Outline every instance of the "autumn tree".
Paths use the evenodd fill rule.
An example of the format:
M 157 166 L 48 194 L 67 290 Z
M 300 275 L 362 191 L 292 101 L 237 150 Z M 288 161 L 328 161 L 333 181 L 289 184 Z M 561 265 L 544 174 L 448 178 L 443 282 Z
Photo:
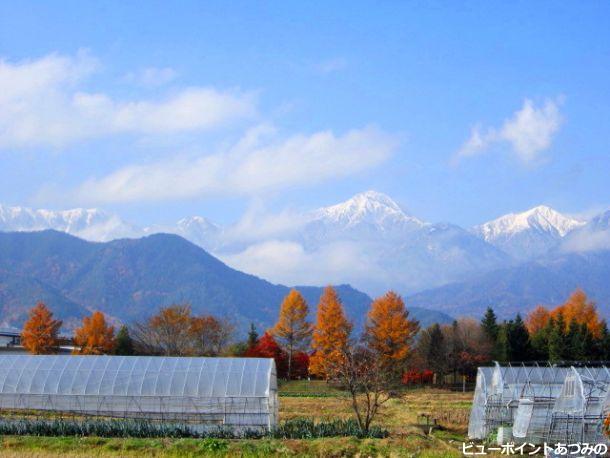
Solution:
M 600 336 L 602 325 L 601 320 L 599 317 L 595 303 L 589 300 L 583 290 L 577 288 L 572 294 L 565 303 L 553 310 L 552 314 L 555 317 L 561 313 L 565 326 L 565 331 L 567 332 L 571 322 L 574 321 L 579 324 L 585 323 L 595 338 Z
M 332 372 L 332 367 L 340 364 L 346 352 L 350 336 L 352 329 L 352 325 L 346 317 L 341 301 L 336 291 L 332 286 L 328 286 L 324 290 L 317 308 L 317 316 L 312 338 L 312 348 L 314 352 L 310 359 L 310 373 L 326 378 Z
M 33 354 L 49 354 L 56 353 L 58 348 L 58 333 L 63 321 L 53 319 L 53 313 L 48 309 L 44 303 L 40 302 L 29 311 L 29 318 L 24 325 L 21 336 L 21 343 L 27 351 Z
M 207 314 L 206 316 L 192 317 L 190 321 L 190 327 L 189 331 L 193 340 L 193 349 L 196 354 L 206 356 L 218 356 L 222 350 L 228 343 L 234 331 L 234 326 L 226 320 L 221 320 Z
M 192 352 L 191 313 L 191 307 L 187 304 L 176 304 L 171 306 L 163 308 L 146 322 L 142 323 L 136 323 L 133 327 L 135 341 L 140 353 L 149 354 L 161 354 L 167 356 L 183 356 L 188 355 Z
M 306 301 L 296 289 L 292 289 L 284 299 L 281 305 L 279 317 L 278 321 L 270 331 L 273 336 L 283 345 L 286 350 L 288 359 L 287 378 L 290 379 L 292 366 L 293 357 L 296 351 L 303 350 L 308 345 L 312 332 L 312 325 L 307 321 L 308 311 L 308 307 Z
M 538 305 L 535 309 L 528 314 L 525 321 L 526 327 L 531 337 L 545 328 L 548 322 L 551 317 L 551 313 L 548 309 L 541 305 Z
M 365 329 L 365 339 L 369 347 L 378 357 L 382 365 L 388 368 L 392 368 L 391 372 L 401 377 L 405 361 L 409 355 L 413 340 L 419 329 L 417 321 L 409 319 L 409 314 L 401 297 L 392 290 L 384 295 L 374 300 L 368 313 Z
M 269 332 L 265 332 L 263 336 L 259 339 L 255 345 L 247 349 L 245 353 L 245 357 L 251 357 L 270 358 L 274 359 L 276 365 L 276 369 L 278 377 L 283 378 L 287 376 L 287 354 L 282 349 L 271 334 Z
M 94 311 L 90 317 L 83 317 L 82 326 L 75 330 L 74 339 L 75 345 L 81 348 L 75 351 L 76 354 L 86 354 L 93 355 L 108 354 L 112 352 L 115 346 L 114 331 L 114 327 L 107 324 L 104 314 L 99 311 Z

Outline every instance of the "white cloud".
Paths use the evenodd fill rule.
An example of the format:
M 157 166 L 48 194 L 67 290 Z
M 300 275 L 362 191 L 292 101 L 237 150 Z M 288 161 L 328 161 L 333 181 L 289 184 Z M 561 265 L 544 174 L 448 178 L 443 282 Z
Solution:
M 562 250 L 568 252 L 582 252 L 602 250 L 610 250 L 610 230 L 600 231 L 590 231 L 584 230 L 573 234 L 564 241 L 562 245 Z
M 370 168 L 386 160 L 398 144 L 397 139 L 373 127 L 353 130 L 339 136 L 330 131 L 317 132 L 311 135 L 297 135 L 280 139 L 268 125 L 250 131 L 234 146 L 223 152 L 192 158 L 179 158 L 143 165 L 133 165 L 122 168 L 102 178 L 88 180 L 76 192 L 76 200 L 86 202 L 116 202 L 153 201 L 211 195 L 248 195 L 316 184 L 330 179 L 344 177 Z
M 213 88 L 199 87 L 186 88 L 158 99 L 140 100 L 118 100 L 105 93 L 86 90 L 87 78 L 100 68 L 99 62 L 85 52 L 80 52 L 74 57 L 51 54 L 40 59 L 11 62 L 0 60 L 0 149 L 45 146 L 60 147 L 77 141 L 119 134 L 166 134 L 211 129 L 240 118 L 252 117 L 255 113 L 256 95 L 235 90 L 218 90 Z
M 347 242 L 330 243 L 314 251 L 306 251 L 300 243 L 292 241 L 278 240 L 271 240 L 251 245 L 241 252 L 235 254 L 225 255 L 220 254 L 220 258 L 233 268 L 254 274 L 273 282 L 294 285 L 344 284 L 348 277 L 354 284 L 369 282 L 384 282 L 387 275 L 370 257 L 361 243 Z
M 490 149 L 494 144 L 503 143 L 509 144 L 512 150 L 523 163 L 532 163 L 539 159 L 541 153 L 550 147 L 554 136 L 559 130 L 562 120 L 559 110 L 560 101 L 547 100 L 542 106 L 538 107 L 529 99 L 525 99 L 522 108 L 514 113 L 511 118 L 505 120 L 501 128 L 488 127 L 484 129 L 479 125 L 474 126 L 470 136 L 457 153 L 457 158 L 469 157 L 481 154 Z
M 148 67 L 135 72 L 129 72 L 124 78 L 127 82 L 143 86 L 148 88 L 162 86 L 174 80 L 178 75 L 174 69 L 170 67 L 164 67 L 160 68 L 156 67 Z

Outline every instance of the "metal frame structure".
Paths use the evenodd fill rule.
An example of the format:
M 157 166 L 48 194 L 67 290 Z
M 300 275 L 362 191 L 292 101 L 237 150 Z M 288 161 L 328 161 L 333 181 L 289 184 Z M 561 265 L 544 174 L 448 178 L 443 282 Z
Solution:
M 608 443 L 608 439 L 603 433 L 603 423 L 607 410 L 610 388 L 610 371 L 605 367 L 599 368 L 588 368 L 584 370 L 578 370 L 573 367 L 571 371 L 566 377 L 561 392 L 554 405 L 547 440 L 554 443 L 560 442 L 571 443 L 599 443 L 603 442 Z
M 215 425 L 245 429 L 272 429 L 278 422 L 278 408 L 275 360 L 262 358 L 206 358 L 133 356 L 7 355 L 0 357 L 0 417 L 17 412 L 55 411 L 60 416 L 119 418 L 130 418 L 186 424 L 199 429 Z
M 512 426 L 512 434 L 516 442 L 523 442 L 541 444 L 545 442 L 603 441 L 602 426 L 604 417 L 610 410 L 610 372 L 605 366 L 597 367 L 565 367 L 518 364 L 501 366 L 496 362 L 492 368 L 479 368 L 475 393 L 469 426 L 469 438 L 474 439 L 485 439 L 502 426 Z

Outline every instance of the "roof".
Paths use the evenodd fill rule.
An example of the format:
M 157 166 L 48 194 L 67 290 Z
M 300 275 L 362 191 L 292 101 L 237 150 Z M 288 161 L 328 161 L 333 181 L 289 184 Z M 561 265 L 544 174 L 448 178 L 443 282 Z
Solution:
M 244 397 L 264 397 L 277 387 L 274 359 L 258 358 L 224 358 L 129 356 L 21 355 L 0 355 L 0 396 L 7 394 L 55 394 L 78 395 L 133 396 Z
M 21 330 L 17 328 L 11 327 L 0 327 L 0 335 L 9 336 L 13 337 L 14 336 L 20 336 L 21 334 Z

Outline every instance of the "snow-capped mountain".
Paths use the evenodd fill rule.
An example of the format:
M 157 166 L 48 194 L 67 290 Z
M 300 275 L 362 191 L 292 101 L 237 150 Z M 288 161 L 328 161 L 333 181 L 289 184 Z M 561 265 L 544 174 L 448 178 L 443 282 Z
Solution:
M 364 241 L 381 239 L 388 240 L 401 240 L 406 234 L 422 228 L 427 224 L 419 219 L 406 213 L 400 206 L 387 195 L 373 191 L 367 191 L 356 195 L 344 202 L 315 210 L 307 214 L 304 219 L 305 223 L 301 233 L 302 238 L 307 246 L 311 248 L 319 245 L 340 240 Z
M 585 224 L 585 222 L 564 215 L 547 206 L 538 206 L 521 213 L 511 213 L 472 228 L 473 233 L 519 260 L 532 259 L 546 253 L 557 246 L 566 235 Z
M 54 211 L 42 209 L 35 210 L 25 207 L 9 207 L 0 205 L 0 231 L 38 231 L 48 229 L 53 229 L 71 234 L 91 241 L 106 241 L 119 238 L 140 236 L 140 232 L 137 228 L 123 221 L 116 215 L 110 214 L 98 209 L 84 209 L 80 208 L 61 211 Z

